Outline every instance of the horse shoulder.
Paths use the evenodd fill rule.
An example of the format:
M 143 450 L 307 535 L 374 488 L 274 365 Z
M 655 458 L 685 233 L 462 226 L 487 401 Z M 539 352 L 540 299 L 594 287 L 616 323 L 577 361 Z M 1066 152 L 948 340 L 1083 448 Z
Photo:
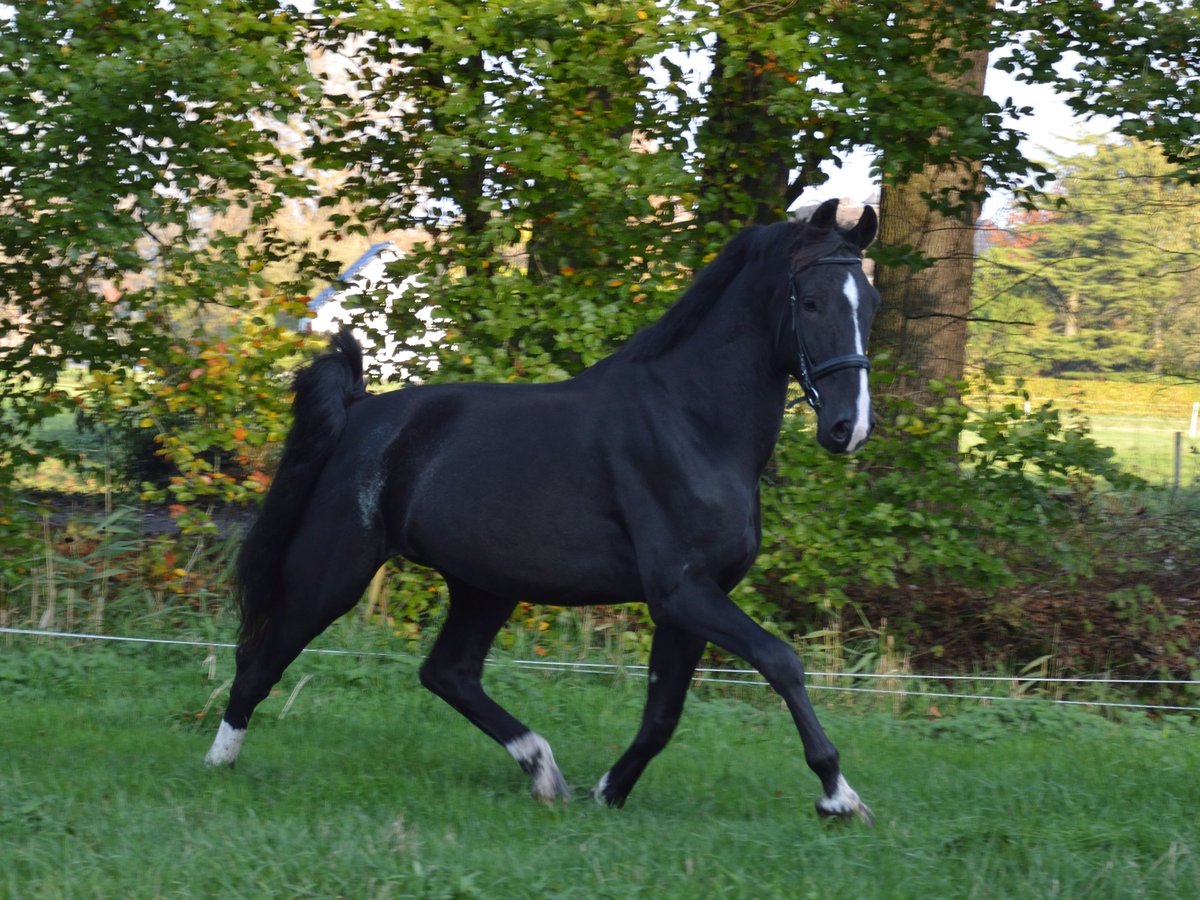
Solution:
M 706 577 L 729 587 L 744 575 L 756 556 L 761 542 L 759 503 L 756 477 L 734 471 L 686 430 L 667 427 L 670 416 L 643 417 L 629 413 L 615 434 L 609 435 L 605 455 L 610 461 L 614 491 L 625 527 L 637 549 L 642 578 L 651 593 L 683 577 Z

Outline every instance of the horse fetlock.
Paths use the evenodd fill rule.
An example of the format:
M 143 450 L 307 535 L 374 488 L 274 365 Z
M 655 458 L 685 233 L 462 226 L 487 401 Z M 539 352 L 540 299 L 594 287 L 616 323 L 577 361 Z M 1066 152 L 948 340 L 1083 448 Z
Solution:
M 246 730 L 233 728 L 227 721 L 222 720 L 218 732 L 205 758 L 205 763 L 210 766 L 233 766 L 236 761 L 246 734 Z
M 552 804 L 559 800 L 566 802 L 570 800 L 570 788 L 557 766 L 549 743 L 541 736 L 533 732 L 527 733 L 507 743 L 505 747 L 522 768 L 532 778 L 531 795 L 543 803 Z
M 868 826 L 874 825 L 874 816 L 869 807 L 865 804 L 843 776 L 839 775 L 836 788 L 832 793 L 817 800 L 816 809 L 819 816 L 837 821 L 857 819 Z

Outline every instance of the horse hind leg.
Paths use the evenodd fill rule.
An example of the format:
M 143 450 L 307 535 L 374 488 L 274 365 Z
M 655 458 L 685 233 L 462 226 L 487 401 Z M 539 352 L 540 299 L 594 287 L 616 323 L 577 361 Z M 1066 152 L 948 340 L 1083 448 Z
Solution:
M 307 644 L 339 617 L 355 606 L 384 557 L 375 548 L 376 542 L 363 533 L 344 533 L 339 540 L 330 540 L 329 533 L 311 527 L 300 534 L 287 558 L 283 600 L 259 632 L 237 648 L 235 677 L 230 690 L 230 698 L 217 733 L 204 761 L 211 766 L 233 765 L 238 758 L 251 715 Z
M 549 743 L 510 714 L 485 692 L 482 685 L 482 671 L 486 655 L 496 634 L 510 616 L 516 604 L 449 580 L 450 604 L 447 619 L 420 671 L 421 683 L 506 749 L 531 778 L 531 795 L 548 804 L 569 799 L 570 791 L 557 766 Z

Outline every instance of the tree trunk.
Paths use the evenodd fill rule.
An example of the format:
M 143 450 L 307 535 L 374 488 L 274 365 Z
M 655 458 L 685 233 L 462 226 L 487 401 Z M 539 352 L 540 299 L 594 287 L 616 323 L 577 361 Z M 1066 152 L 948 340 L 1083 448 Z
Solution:
M 1080 300 L 1078 292 L 1072 290 L 1067 296 L 1064 309 L 1063 337 L 1073 338 L 1078 336 L 1079 329 L 1078 320 L 1080 308 Z
M 945 385 L 953 395 L 964 375 L 966 339 L 974 258 L 975 224 L 979 216 L 982 175 L 981 167 L 971 160 L 928 166 L 901 183 L 885 183 L 881 191 L 879 244 L 882 257 L 874 279 L 884 302 L 873 329 L 873 350 L 887 352 L 894 381 L 882 389 L 883 394 L 914 401 L 921 408 L 936 400 L 935 382 Z M 972 66 L 956 80 L 960 88 L 982 95 L 987 61 L 986 50 L 967 54 Z M 948 201 L 955 214 L 932 210 L 928 199 L 931 195 Z M 934 145 L 942 135 L 933 135 Z

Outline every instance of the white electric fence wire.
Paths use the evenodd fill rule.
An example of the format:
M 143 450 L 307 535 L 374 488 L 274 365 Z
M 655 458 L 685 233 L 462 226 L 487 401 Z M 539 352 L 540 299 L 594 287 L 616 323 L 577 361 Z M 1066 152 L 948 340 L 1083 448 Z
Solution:
M 910 680 L 925 682 L 947 681 L 1002 682 L 1025 687 L 1037 684 L 1129 685 L 1200 685 L 1200 680 L 1089 678 L 1080 677 L 931 675 L 908 673 L 864 673 L 807 671 L 807 686 L 809 690 L 988 701 L 1036 701 L 1067 705 L 1163 711 L 1200 712 L 1200 706 L 1148 704 L 1093 700 L 1073 700 L 1022 695 L 935 692 L 902 688 L 894 689 L 821 684 L 814 681 L 821 678 Z M 110 635 L 0 627 L 0 634 L 46 638 L 189 647 L 208 649 L 236 649 L 236 643 Z M 648 677 L 649 667 L 645 665 L 524 659 L 502 660 L 490 659 L 491 663 L 529 669 L 567 672 L 577 674 L 608 675 L 622 673 L 636 677 Z M 697 667 L 694 681 L 702 683 L 742 685 L 764 687 L 768 686 L 756 670 Z M 400 660 L 419 660 L 419 656 L 403 653 L 322 648 L 306 648 L 302 653 L 340 657 L 358 657 Z

